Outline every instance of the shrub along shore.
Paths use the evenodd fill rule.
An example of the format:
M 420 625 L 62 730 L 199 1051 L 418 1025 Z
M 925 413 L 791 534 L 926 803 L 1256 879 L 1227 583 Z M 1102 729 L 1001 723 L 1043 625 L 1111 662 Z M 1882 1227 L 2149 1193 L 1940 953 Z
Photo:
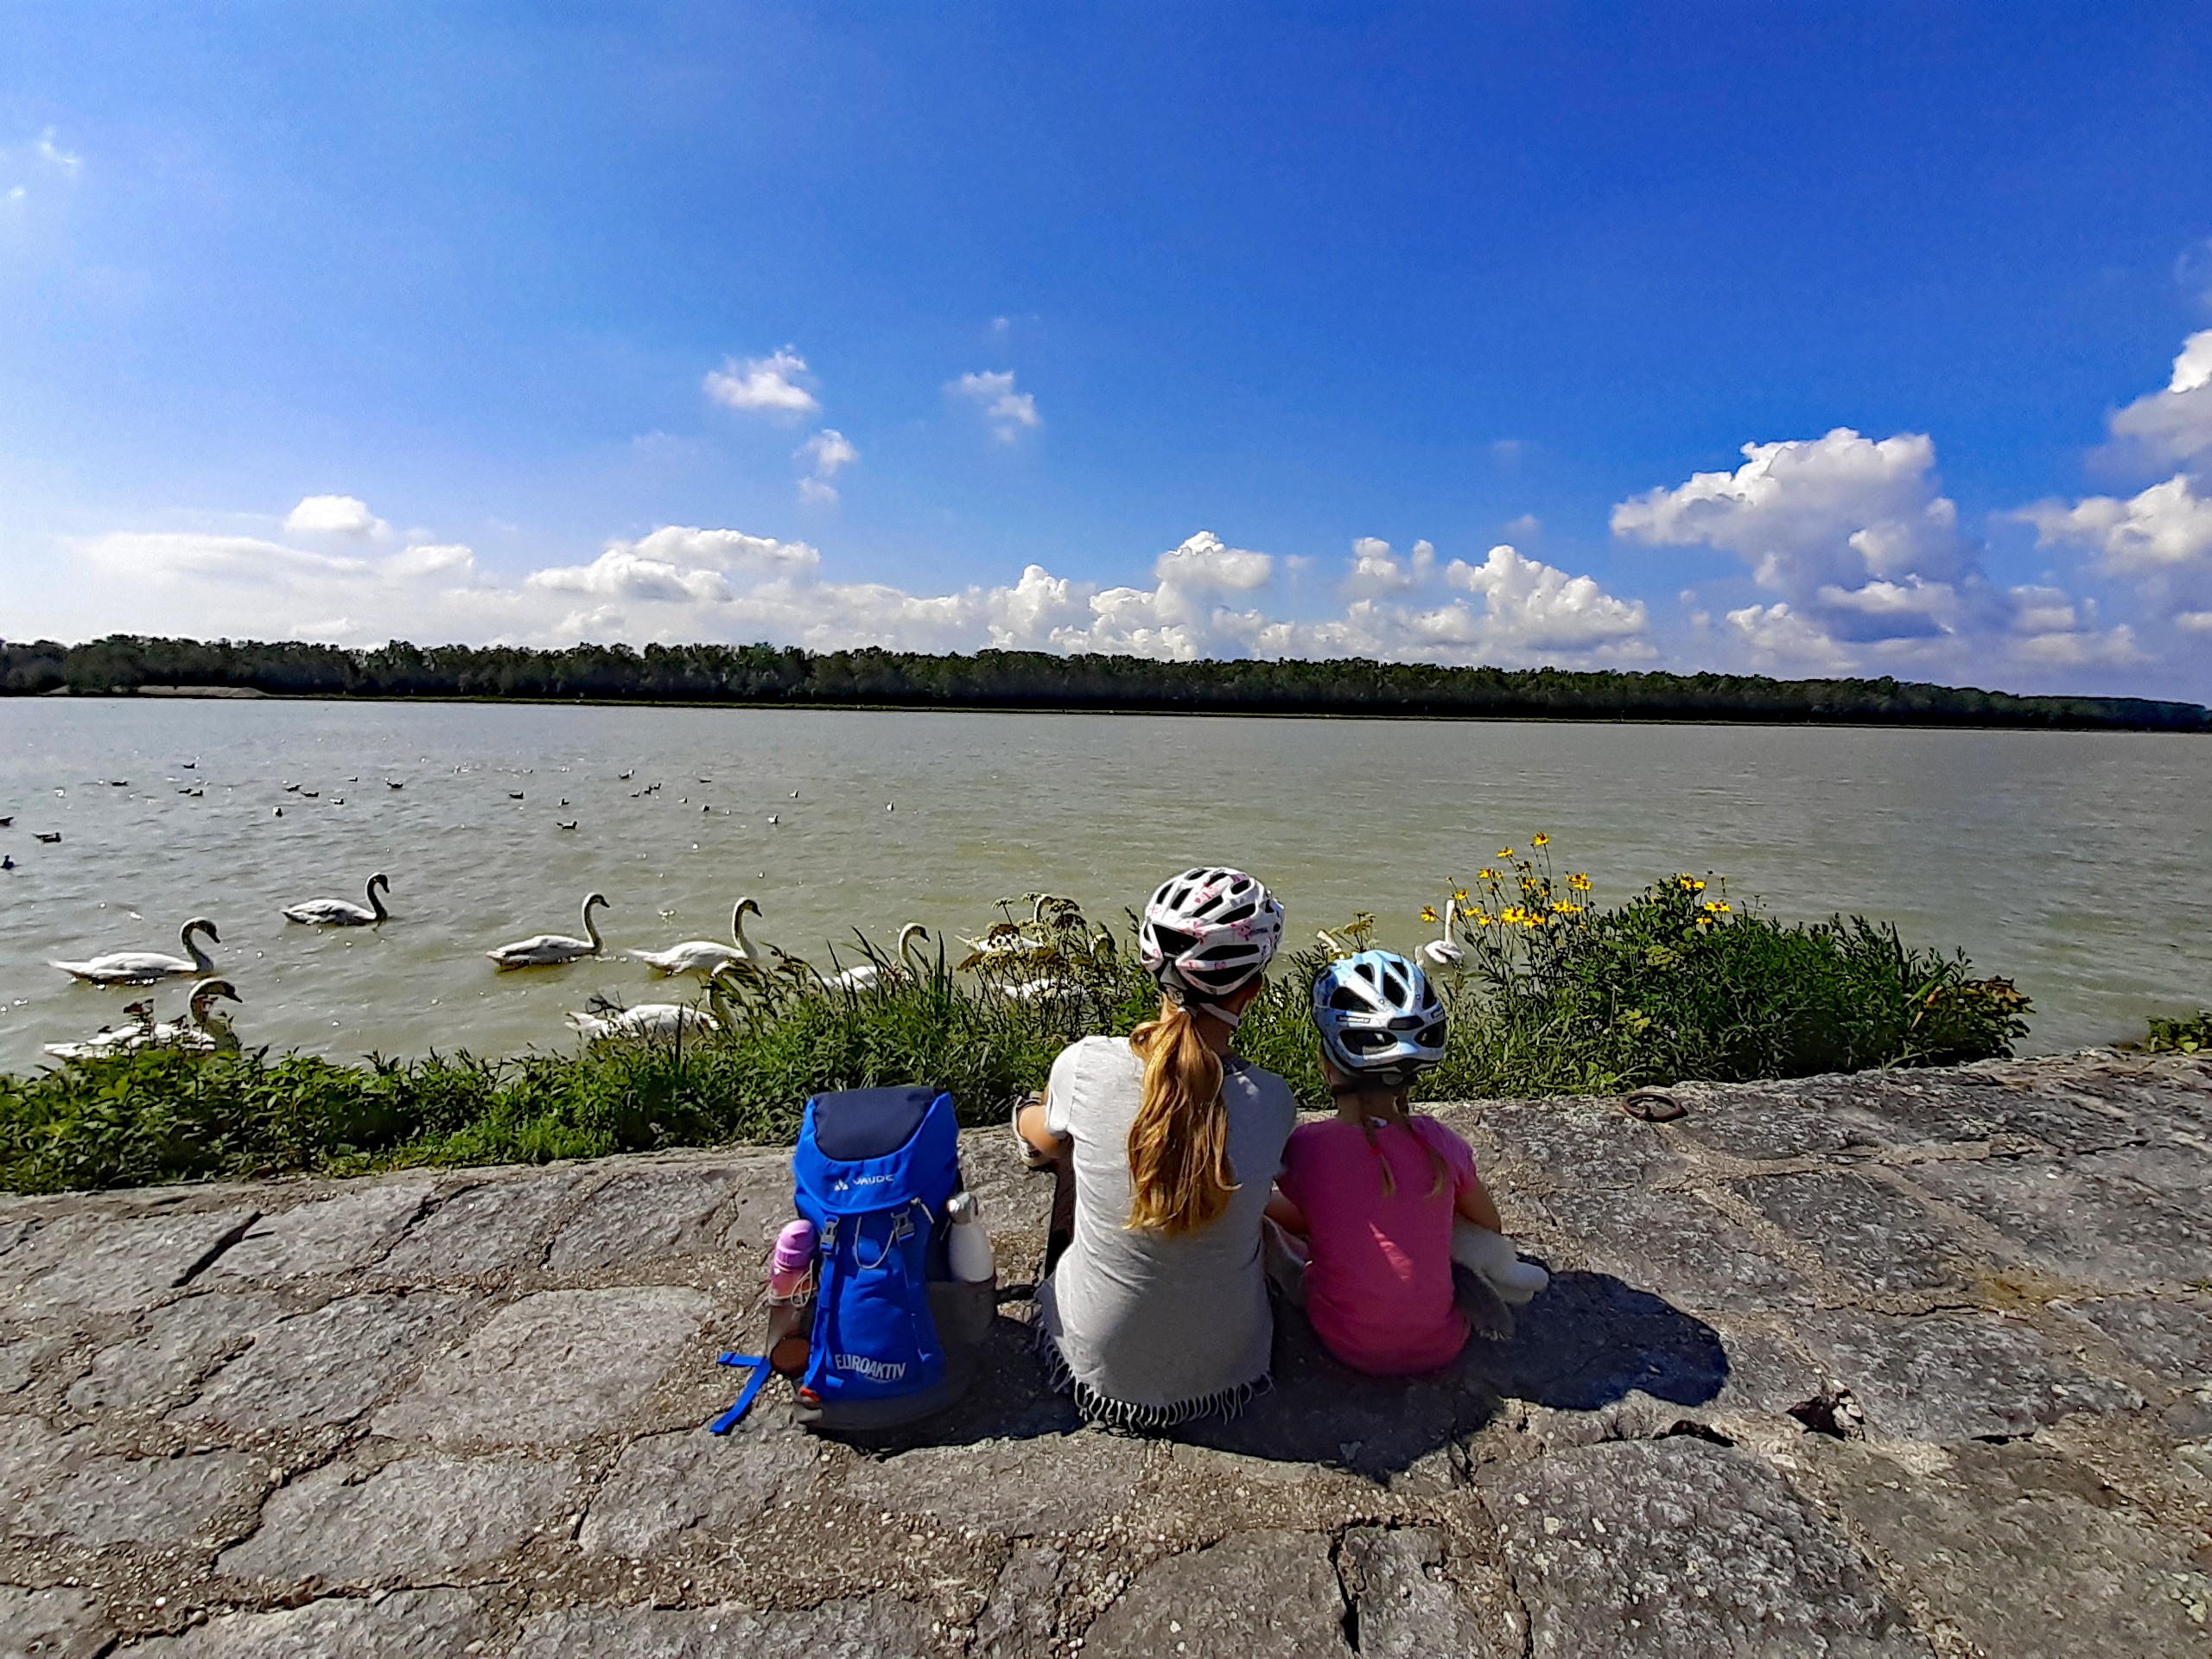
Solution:
M 391 644 L 366 651 L 298 642 L 213 641 L 118 635 L 77 645 L 0 640 L 0 696 L 197 691 L 232 695 L 842 707 L 933 708 L 1523 719 L 1702 721 L 2212 732 L 2212 713 L 2196 703 L 2115 697 L 2027 696 L 1881 677 L 1781 680 L 1758 675 L 1446 666 L 1360 659 L 1160 661 L 1128 656 L 997 651 L 944 655 L 868 649 L 819 653 L 779 646 L 581 645 L 563 650 Z
M 1041 1085 L 1054 1055 L 1079 1035 L 1127 1032 L 1157 1011 L 1157 992 L 1128 951 L 1067 900 L 1030 896 L 962 960 L 900 965 L 880 955 L 877 986 L 859 991 L 828 988 L 801 963 L 745 973 L 719 1027 L 670 1038 L 599 1039 L 577 1052 L 488 1059 L 464 1053 L 352 1065 L 260 1050 L 205 1056 L 153 1048 L 0 1078 L 0 1190 L 48 1192 L 301 1173 L 341 1175 L 403 1165 L 506 1163 L 730 1142 L 788 1143 L 806 1096 L 825 1090 L 918 1081 L 950 1090 L 968 1124 L 1002 1121 L 1010 1103 Z M 1789 925 L 1728 902 L 1722 884 L 1680 874 L 1609 909 L 1592 904 L 1586 876 L 1554 877 L 1541 837 L 1530 855 L 1502 858 L 1452 900 L 1449 925 L 1459 966 L 1434 972 L 1452 1010 L 1449 1051 L 1417 1093 L 1433 1100 L 1613 1092 L 1687 1079 L 1738 1081 L 1892 1065 L 1946 1065 L 2006 1054 L 2027 1029 L 2028 1001 L 2005 979 L 1976 977 L 1965 957 L 1906 944 L 1893 928 L 1855 917 Z M 1237 1033 L 1241 1052 L 1287 1078 L 1304 1106 L 1326 1107 L 1306 1006 L 1313 977 L 1332 951 L 1319 944 L 1283 956 Z M 1363 915 L 1330 934 L 1337 948 L 1360 948 L 1374 925 Z

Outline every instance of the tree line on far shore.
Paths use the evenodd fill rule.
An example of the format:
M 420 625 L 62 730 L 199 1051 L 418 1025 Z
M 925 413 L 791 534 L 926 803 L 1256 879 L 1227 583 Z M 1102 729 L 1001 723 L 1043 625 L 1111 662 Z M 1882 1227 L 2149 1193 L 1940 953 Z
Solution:
M 313 697 L 428 698 L 1457 717 L 1654 720 L 2212 731 L 2212 711 L 2195 703 L 2120 697 L 2026 696 L 1885 677 L 1785 680 L 1754 675 L 1448 666 L 1368 660 L 1230 659 L 1167 662 L 1135 657 L 985 650 L 968 656 L 866 649 L 826 652 L 759 645 L 580 645 L 562 650 L 391 644 L 369 650 L 300 642 L 212 641 L 117 635 L 72 646 L 51 641 L 0 642 L 0 694 L 118 695 L 152 689 L 213 690 Z

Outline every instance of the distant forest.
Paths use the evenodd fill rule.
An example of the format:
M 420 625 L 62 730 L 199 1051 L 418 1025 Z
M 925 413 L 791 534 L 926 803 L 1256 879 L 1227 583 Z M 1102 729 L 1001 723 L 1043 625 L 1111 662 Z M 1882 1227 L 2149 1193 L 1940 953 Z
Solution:
M 81 645 L 0 642 L 0 693 L 112 695 L 167 688 L 219 689 L 307 697 L 499 699 L 799 706 L 853 706 L 1503 718 L 1654 720 L 2212 731 L 2212 713 L 2198 704 L 2128 698 L 2022 696 L 1888 678 L 1783 680 L 1756 676 L 1452 667 L 1355 659 L 1164 662 L 1131 657 L 994 651 L 941 656 L 871 649 L 821 653 L 772 645 L 579 645 L 562 651 L 391 644 L 368 651 L 302 643 L 211 642 L 119 635 Z

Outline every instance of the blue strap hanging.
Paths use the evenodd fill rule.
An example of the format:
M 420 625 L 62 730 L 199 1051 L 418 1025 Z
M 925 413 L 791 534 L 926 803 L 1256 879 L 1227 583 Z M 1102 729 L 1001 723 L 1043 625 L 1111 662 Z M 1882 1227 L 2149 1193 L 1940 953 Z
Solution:
M 708 1425 L 709 1432 L 717 1435 L 725 1434 L 742 1420 L 751 1408 L 772 1371 L 767 1357 L 724 1353 L 719 1357 L 718 1363 L 730 1367 L 750 1368 L 751 1373 L 734 1404 Z

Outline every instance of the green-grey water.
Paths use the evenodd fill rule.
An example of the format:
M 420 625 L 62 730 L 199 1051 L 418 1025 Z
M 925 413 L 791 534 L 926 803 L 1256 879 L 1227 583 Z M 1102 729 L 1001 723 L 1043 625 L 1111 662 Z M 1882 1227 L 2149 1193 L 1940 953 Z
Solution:
M 1726 874 L 1732 892 L 1791 918 L 1853 910 L 1897 922 L 1912 939 L 1966 947 L 1981 970 L 2012 975 L 2037 1002 L 2033 1051 L 2139 1035 L 2145 1015 L 2212 1002 L 2212 863 L 2206 856 L 2212 741 L 2134 734 L 232 701 L 11 699 L 0 715 L 0 1068 L 31 1068 L 43 1043 L 88 1035 L 138 994 L 79 985 L 45 963 L 131 947 L 174 950 L 181 922 L 204 913 L 222 929 L 214 960 L 240 989 L 243 1039 L 341 1057 L 568 1046 L 562 1014 L 601 992 L 627 1003 L 654 999 L 656 980 L 620 950 L 723 935 L 734 900 L 751 893 L 765 913 L 752 932 L 827 967 L 857 926 L 887 946 L 907 919 L 972 935 L 994 918 L 991 900 L 1034 888 L 1068 893 L 1113 923 L 1166 873 L 1198 861 L 1242 863 L 1279 889 L 1297 938 L 1372 908 L 1387 942 L 1409 945 L 1426 933 L 1417 915 L 1505 849 L 1548 831 L 1560 870 L 1588 870 L 1602 901 L 1675 870 Z M 480 952 L 526 934 L 576 931 L 578 902 L 601 889 L 608 957 L 556 969 L 500 975 Z M 381 928 L 315 931 L 284 922 L 282 906 L 322 894 L 355 898 L 373 869 L 390 873 L 392 919 Z M 181 1010 L 187 981 L 158 991 L 162 1018 Z

